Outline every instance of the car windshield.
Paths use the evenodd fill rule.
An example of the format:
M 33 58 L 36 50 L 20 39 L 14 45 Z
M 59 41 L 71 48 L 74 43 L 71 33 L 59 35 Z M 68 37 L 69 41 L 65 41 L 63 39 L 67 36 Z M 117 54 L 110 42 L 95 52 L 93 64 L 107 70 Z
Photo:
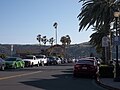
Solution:
M 77 63 L 81 64 L 85 64 L 94 65 L 94 61 L 88 60 L 79 60 Z
M 44 58 L 44 56 L 35 56 L 38 58 Z
M 16 61 L 16 58 L 8 58 L 4 61 Z
M 46 57 L 50 59 L 56 59 L 53 57 Z
M 33 59 L 33 57 L 31 56 L 25 56 L 27 57 L 23 57 L 23 59 Z

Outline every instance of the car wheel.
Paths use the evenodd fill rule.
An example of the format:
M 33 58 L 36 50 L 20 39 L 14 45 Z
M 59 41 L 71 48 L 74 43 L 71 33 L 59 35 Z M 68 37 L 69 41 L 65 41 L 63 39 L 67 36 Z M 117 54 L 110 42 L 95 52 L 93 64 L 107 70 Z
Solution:
M 1 70 L 4 71 L 5 70 L 5 66 L 3 66 L 5 65 L 1 66 Z
M 15 70 L 17 68 L 17 64 L 15 64 L 14 67 Z
M 22 65 L 22 68 L 26 67 L 24 66 L 26 65 Z
M 40 63 L 38 61 L 37 67 L 39 67 Z
M 32 61 L 31 67 L 34 67 L 32 66 L 34 65 Z

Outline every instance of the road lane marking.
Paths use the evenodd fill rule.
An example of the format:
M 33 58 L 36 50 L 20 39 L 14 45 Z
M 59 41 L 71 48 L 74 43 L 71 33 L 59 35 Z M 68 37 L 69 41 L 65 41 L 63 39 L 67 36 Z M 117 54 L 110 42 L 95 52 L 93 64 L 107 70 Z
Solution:
M 3 80 L 12 78 L 24 76 L 30 75 L 42 72 L 43 71 L 35 71 L 37 72 L 28 73 L 20 74 L 11 76 L 5 77 L 1 77 L 0 80 Z

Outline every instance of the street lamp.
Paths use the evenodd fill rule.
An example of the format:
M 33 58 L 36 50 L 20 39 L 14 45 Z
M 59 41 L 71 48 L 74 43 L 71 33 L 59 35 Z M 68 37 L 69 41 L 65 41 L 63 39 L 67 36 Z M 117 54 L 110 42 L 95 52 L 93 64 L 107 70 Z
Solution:
M 116 65 L 115 63 L 116 69 L 115 67 L 116 74 L 114 78 L 114 81 L 120 81 L 120 76 L 119 72 L 120 74 L 119 69 L 118 56 L 118 44 L 116 44 Z M 120 12 L 114 12 L 115 22 L 116 27 L 115 25 L 116 31 L 116 35 L 115 39 L 117 39 L 114 41 L 118 41 L 118 32 L 117 28 L 118 30 L 117 25 L 118 19 L 120 15 Z
M 41 52 L 41 36 L 42 35 L 38 34 L 36 39 L 38 40 L 40 47 L 40 54 Z
M 57 29 L 58 23 L 56 21 L 53 25 L 53 27 L 54 27 L 56 31 L 55 30 L 56 40 L 56 45 L 57 43 Z
M 11 46 L 11 56 L 13 56 L 13 50 L 14 46 L 12 44 Z

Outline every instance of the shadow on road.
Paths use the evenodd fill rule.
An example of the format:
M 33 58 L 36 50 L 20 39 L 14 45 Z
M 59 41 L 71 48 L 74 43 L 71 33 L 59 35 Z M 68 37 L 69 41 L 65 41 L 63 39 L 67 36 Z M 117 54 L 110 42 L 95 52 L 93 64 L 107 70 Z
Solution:
M 61 71 L 64 73 L 62 74 L 58 74 L 50 75 L 54 78 L 47 79 L 43 79 L 37 78 L 37 80 L 36 80 L 21 82 L 20 83 L 31 86 L 38 88 L 41 90 L 96 90 L 96 88 L 91 84 L 94 84 L 90 82 L 94 81 L 92 79 L 80 78 L 74 78 L 72 73 L 72 69 L 67 69 L 69 70 L 65 70 Z

